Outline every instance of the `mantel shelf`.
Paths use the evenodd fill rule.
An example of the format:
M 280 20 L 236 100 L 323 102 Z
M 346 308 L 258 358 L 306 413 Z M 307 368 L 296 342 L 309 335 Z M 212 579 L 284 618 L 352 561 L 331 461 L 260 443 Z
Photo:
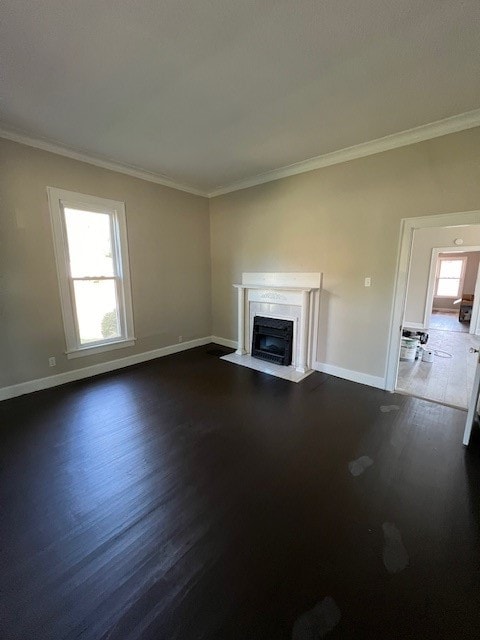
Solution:
M 272 290 L 276 290 L 309 292 L 315 290 L 319 290 L 319 287 L 305 287 L 285 286 L 281 286 L 269 284 L 261 284 L 257 285 L 249 284 L 233 284 L 232 286 L 236 288 L 247 289 Z

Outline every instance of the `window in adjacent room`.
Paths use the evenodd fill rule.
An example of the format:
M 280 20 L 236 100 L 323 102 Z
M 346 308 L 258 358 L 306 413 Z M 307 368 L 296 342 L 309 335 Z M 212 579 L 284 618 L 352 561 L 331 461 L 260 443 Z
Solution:
M 435 295 L 437 297 L 457 298 L 461 296 L 463 288 L 463 284 L 466 262 L 466 257 L 455 258 L 449 257 L 438 257 Z
M 125 212 L 124 203 L 71 192 L 48 187 L 48 193 L 53 232 L 62 310 L 67 348 L 67 357 L 72 358 L 126 346 L 134 345 L 133 317 L 131 298 Z

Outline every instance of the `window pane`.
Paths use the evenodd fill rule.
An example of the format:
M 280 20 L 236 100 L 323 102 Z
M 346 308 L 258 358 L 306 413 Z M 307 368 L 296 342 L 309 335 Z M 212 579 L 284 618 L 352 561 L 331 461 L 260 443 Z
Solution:
M 75 300 L 81 345 L 112 338 L 120 337 L 120 324 L 118 316 L 115 279 L 98 281 L 92 280 L 82 281 L 74 281 Z
M 442 296 L 448 296 L 457 297 L 459 294 L 459 287 L 460 281 L 459 279 L 452 278 L 450 279 L 438 279 L 437 295 Z
M 109 214 L 85 211 L 64 207 L 67 233 L 71 273 L 72 277 L 103 276 L 115 276 L 112 252 L 110 218 Z
M 439 274 L 440 278 L 459 278 L 461 277 L 463 262 L 462 260 L 455 259 L 451 260 L 440 260 L 440 269 Z

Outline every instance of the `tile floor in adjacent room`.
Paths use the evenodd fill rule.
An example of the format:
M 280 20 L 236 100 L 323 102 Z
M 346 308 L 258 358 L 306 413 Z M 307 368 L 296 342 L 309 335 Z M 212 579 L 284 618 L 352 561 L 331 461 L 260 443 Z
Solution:
M 463 408 L 467 408 L 472 389 L 477 359 L 476 354 L 468 352 L 471 347 L 478 348 L 480 344 L 480 337 L 468 333 L 448 330 L 430 329 L 428 347 L 436 352 L 433 363 L 427 363 L 420 360 L 413 362 L 400 361 L 397 383 L 397 389 L 416 396 Z M 451 353 L 452 357 L 441 357 Z
M 465 333 L 469 333 L 470 323 L 468 322 L 459 322 L 459 309 L 452 311 L 432 311 L 430 319 L 430 329 L 436 329 L 459 332 Z

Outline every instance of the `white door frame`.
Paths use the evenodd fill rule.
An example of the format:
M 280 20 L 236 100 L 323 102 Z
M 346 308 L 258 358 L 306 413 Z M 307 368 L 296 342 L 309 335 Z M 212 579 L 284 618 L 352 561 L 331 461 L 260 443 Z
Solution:
M 405 310 L 413 235 L 415 229 L 442 227 L 455 227 L 476 224 L 480 224 L 480 211 L 473 211 L 444 214 L 402 219 L 401 222 L 396 275 L 393 293 L 393 300 L 389 336 L 389 343 L 386 362 L 385 383 L 386 390 L 391 391 L 395 390 L 399 360 L 401 341 L 401 336 Z
M 436 276 L 437 263 L 439 254 L 448 253 L 448 254 L 470 252 L 480 252 L 480 246 L 462 246 L 461 247 L 457 246 L 451 247 L 436 247 L 432 249 L 432 253 L 428 283 L 423 325 L 424 329 L 428 329 L 433 304 Z M 478 305 L 478 301 L 474 298 L 474 305 Z M 473 308 L 472 310 L 472 317 L 473 315 Z
M 471 317 L 469 333 L 478 336 L 480 335 L 480 270 L 480 262 L 479 265 L 476 278 L 476 283 L 474 293 L 474 298 Z
M 478 355 L 478 350 L 475 350 L 477 354 L 477 362 L 471 398 L 470 397 L 468 408 L 463 439 L 463 443 L 465 446 L 469 445 L 471 433 L 478 405 L 480 393 L 480 358 Z

